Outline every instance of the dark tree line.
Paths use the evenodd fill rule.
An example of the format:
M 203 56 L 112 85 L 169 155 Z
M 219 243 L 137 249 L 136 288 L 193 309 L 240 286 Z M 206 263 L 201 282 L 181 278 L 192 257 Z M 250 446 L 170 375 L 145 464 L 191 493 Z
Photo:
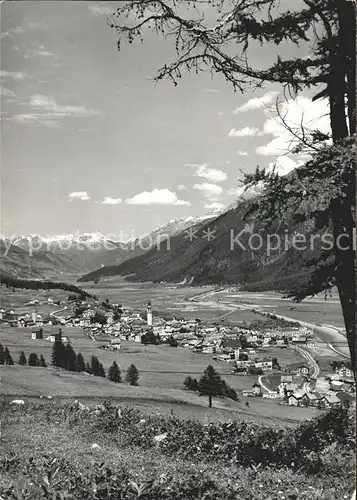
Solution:
M 95 376 L 99 376 L 105 378 L 106 374 L 103 365 L 96 356 L 91 356 L 90 362 L 86 363 L 81 353 L 76 354 L 70 344 L 65 345 L 60 341 L 56 341 L 53 346 L 52 353 L 52 365 L 65 370 L 75 372 L 86 372 Z M 47 367 L 46 361 L 42 355 L 39 356 L 35 353 L 31 353 L 27 359 L 24 351 L 21 351 L 18 362 L 18 364 L 24 366 L 43 367 Z M 125 377 L 125 381 L 131 385 L 138 386 L 139 372 L 135 365 L 131 364 L 127 370 Z M 107 378 L 116 383 L 122 383 L 121 371 L 118 365 L 114 360 L 108 371 Z M 3 346 L 0 342 L 0 365 L 14 365 L 13 359 L 8 348 Z
M 36 280 L 28 280 L 7 276 L 2 275 L 0 278 L 0 286 L 4 285 L 8 288 L 18 288 L 38 290 L 41 289 L 47 290 L 54 289 L 60 289 L 76 293 L 82 299 L 88 298 L 92 298 L 92 295 L 78 287 L 78 286 L 61 282 L 46 281 Z
M 47 365 L 43 356 L 42 355 L 38 356 L 35 352 L 30 354 L 28 359 L 28 361 L 24 352 L 25 351 L 21 351 L 18 362 L 18 364 L 24 366 L 28 365 L 29 366 L 46 367 Z M 0 365 L 14 365 L 14 362 L 9 350 L 6 346 L 5 348 L 0 342 Z
M 96 356 L 92 356 L 90 362 L 85 362 L 82 354 L 80 353 L 76 354 L 73 348 L 70 344 L 64 345 L 62 341 L 56 341 L 53 346 L 52 351 L 52 365 L 55 367 L 61 368 L 68 371 L 77 372 L 86 372 L 96 376 L 105 377 L 105 369 Z
M 80 352 L 77 355 L 70 344 L 65 345 L 60 341 L 56 341 L 53 346 L 52 353 L 52 365 L 65 370 L 75 372 L 86 372 L 94 376 L 106 378 L 106 373 L 103 365 L 96 356 L 92 355 L 90 361 L 86 362 Z M 107 378 L 116 383 L 122 382 L 121 372 L 118 365 L 114 360 L 108 371 Z M 138 385 L 139 372 L 133 363 L 128 369 L 125 377 L 125 381 L 134 386 Z
M 14 362 L 10 353 L 9 349 L 6 347 L 4 347 L 0 342 L 0 365 L 14 365 Z
M 131 364 L 127 370 L 125 377 L 125 380 L 129 385 L 138 386 L 139 372 L 135 365 Z M 122 381 L 121 372 L 119 367 L 115 361 L 114 361 L 108 371 L 108 379 L 116 383 L 121 383 Z

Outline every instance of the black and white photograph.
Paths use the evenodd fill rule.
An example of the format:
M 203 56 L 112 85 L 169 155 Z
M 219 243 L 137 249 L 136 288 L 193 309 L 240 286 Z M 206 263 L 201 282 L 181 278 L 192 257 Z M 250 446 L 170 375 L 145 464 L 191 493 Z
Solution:
M 3 0 L 0 4 L 0 143 L 0 500 L 356 500 L 356 0 L 127 0 L 117 1 Z

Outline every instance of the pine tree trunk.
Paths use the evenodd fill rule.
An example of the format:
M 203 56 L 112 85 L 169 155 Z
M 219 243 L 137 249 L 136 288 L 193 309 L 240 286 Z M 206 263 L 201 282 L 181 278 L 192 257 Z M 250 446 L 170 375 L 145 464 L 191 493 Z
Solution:
M 347 338 L 353 371 L 356 373 L 356 368 L 355 364 L 356 358 L 355 329 L 355 251 L 353 242 L 354 232 L 354 223 L 350 206 L 344 200 L 336 200 L 332 205 L 332 217 L 335 247 L 334 251 L 335 255 L 336 270 L 335 277 L 343 314 Z M 341 234 L 349 236 L 348 240 L 346 237 L 338 239 Z
M 354 2 L 350 0 L 341 0 L 336 3 L 339 23 L 339 30 L 337 44 L 331 55 L 330 78 L 328 87 L 330 108 L 330 120 L 333 142 L 337 141 L 355 133 L 356 121 L 356 84 L 355 80 L 356 72 L 355 47 L 356 41 L 356 7 Z M 347 338 L 353 370 L 356 375 L 355 357 L 356 359 L 355 326 L 355 251 L 353 240 L 355 224 L 352 214 L 351 207 L 355 205 L 355 189 L 351 189 L 353 196 L 348 196 L 334 201 L 331 205 L 331 214 L 335 245 L 334 251 L 335 255 L 336 270 L 335 277 L 343 314 Z M 338 245 L 338 237 L 343 234 L 348 235 L 348 239 L 343 237 Z M 345 95 L 347 95 L 348 123 L 346 114 Z M 351 177 L 351 183 L 355 184 L 355 178 Z
M 346 81 L 348 74 L 351 78 L 351 73 L 355 64 L 355 59 L 349 60 L 348 55 L 351 43 L 348 39 L 348 35 L 346 35 L 346 25 L 352 28 L 351 24 L 348 20 L 355 10 L 351 2 L 347 0 L 339 0 L 336 5 L 339 24 L 339 28 L 336 41 L 332 43 L 332 48 L 330 54 L 330 71 L 328 83 L 328 90 L 330 110 L 330 122 L 332 133 L 333 143 L 348 136 L 349 132 L 347 125 L 345 105 L 345 98 L 347 87 Z M 355 98 L 348 102 L 349 115 L 352 116 L 355 105 Z M 350 80 L 350 93 L 351 91 L 351 79 Z
M 212 396 L 209 396 L 209 408 L 212 408 Z
M 345 68 L 346 80 L 346 90 L 348 102 L 348 114 L 349 134 L 352 135 L 356 132 L 356 5 L 355 1 L 347 0 L 340 0 L 338 6 L 339 27 L 342 27 L 339 34 L 339 50 L 341 59 Z

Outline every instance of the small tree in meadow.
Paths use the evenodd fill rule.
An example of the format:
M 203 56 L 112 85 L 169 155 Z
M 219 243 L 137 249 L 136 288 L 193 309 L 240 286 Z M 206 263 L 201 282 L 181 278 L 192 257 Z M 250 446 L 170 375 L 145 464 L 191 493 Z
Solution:
M 108 376 L 107 374 L 108 379 L 116 383 L 120 383 L 122 381 L 120 369 L 115 360 L 110 367 L 108 371 Z
M 105 370 L 103 364 L 99 362 L 98 373 L 97 375 L 101 377 L 105 378 L 106 376 Z
M 18 363 L 23 366 L 25 366 L 27 363 L 27 361 L 24 351 L 21 351 L 19 358 L 19 359 Z
M 220 376 L 210 364 L 205 370 L 203 375 L 200 379 L 198 385 L 198 389 L 201 395 L 205 395 L 208 396 L 209 402 L 209 407 L 212 408 L 212 398 L 218 396 L 223 395 L 223 391 L 222 380 Z
M 71 345 L 67 344 L 65 348 L 65 369 L 69 371 L 76 371 L 77 369 L 76 362 L 77 360 L 76 355 Z
M 131 364 L 127 371 L 125 379 L 130 385 L 137 386 L 138 384 L 139 375 L 139 371 L 138 370 L 134 364 Z
M 52 365 L 55 367 L 62 368 L 66 368 L 66 348 L 62 342 L 63 341 L 60 341 L 56 340 L 53 345 L 51 359 L 52 357 Z
M 184 381 L 184 386 L 189 390 L 193 391 L 197 391 L 198 389 L 198 384 L 197 379 L 193 378 L 190 376 L 188 376 Z
M 40 357 L 40 366 L 43 367 L 47 367 L 46 361 L 45 360 L 42 354 Z
M 95 376 L 105 377 L 105 371 L 103 366 L 102 363 L 101 364 L 96 356 L 92 356 L 91 359 L 91 373 Z
M 86 371 L 86 367 L 84 359 L 81 353 L 78 353 L 76 357 L 76 370 L 77 372 L 81 372 Z
M 3 356 L 4 362 L 4 364 L 9 365 L 14 365 L 14 362 L 10 353 L 9 349 L 6 347 L 5 347 Z
M 4 357 L 4 348 L 2 344 L 0 342 L 0 365 L 4 365 L 5 362 Z
M 89 374 L 93 375 L 92 367 L 91 363 L 87 362 L 85 367 L 85 371 Z
M 97 357 L 92 355 L 90 364 L 91 368 L 91 372 L 94 376 L 98 376 L 99 368 L 99 361 Z
M 31 366 L 39 366 L 40 364 L 38 356 L 36 353 L 31 353 L 29 356 L 28 361 L 28 365 Z

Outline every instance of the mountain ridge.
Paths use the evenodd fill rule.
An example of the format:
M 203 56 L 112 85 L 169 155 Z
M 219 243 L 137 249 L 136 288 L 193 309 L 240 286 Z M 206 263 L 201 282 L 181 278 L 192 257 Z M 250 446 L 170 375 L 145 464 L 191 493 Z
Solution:
M 112 276 L 123 276 L 127 281 L 180 282 L 184 280 L 193 285 L 216 284 L 237 284 L 246 288 L 288 290 L 294 281 L 304 286 L 315 268 L 308 262 L 321 251 L 318 243 L 316 248 L 302 252 L 292 247 L 291 238 L 298 232 L 304 234 L 308 239 L 315 231 L 311 225 L 297 222 L 292 216 L 288 222 L 289 238 L 287 248 L 265 249 L 264 242 L 270 235 L 275 234 L 284 242 L 286 228 L 277 220 L 268 231 L 262 223 L 245 221 L 245 214 L 248 206 L 242 201 L 235 207 L 219 215 L 212 220 L 202 221 L 198 224 L 191 226 L 191 231 L 185 230 L 173 236 L 170 241 L 170 248 L 164 245 L 153 247 L 143 254 L 128 260 L 116 266 L 108 266 L 89 273 L 78 280 L 80 282 L 93 281 Z M 248 244 L 252 235 L 258 240 L 258 234 L 263 241 L 261 248 Z M 238 241 L 236 235 L 241 235 Z

